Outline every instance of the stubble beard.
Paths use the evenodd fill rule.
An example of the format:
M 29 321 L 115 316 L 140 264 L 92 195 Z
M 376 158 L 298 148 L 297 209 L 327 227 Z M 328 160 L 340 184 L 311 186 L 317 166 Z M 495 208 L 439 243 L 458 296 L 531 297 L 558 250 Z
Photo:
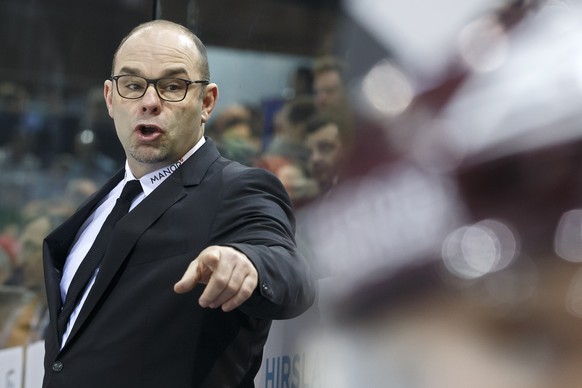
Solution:
M 133 159 L 141 163 L 148 164 L 154 164 L 163 162 L 167 160 L 169 153 L 165 147 L 151 147 L 137 146 L 133 146 L 130 150 L 130 154 Z

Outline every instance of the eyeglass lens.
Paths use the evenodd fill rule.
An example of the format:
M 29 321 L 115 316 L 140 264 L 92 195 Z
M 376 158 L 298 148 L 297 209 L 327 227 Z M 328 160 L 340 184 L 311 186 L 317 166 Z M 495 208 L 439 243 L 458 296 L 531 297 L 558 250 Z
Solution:
M 153 82 L 158 93 L 161 98 L 168 101 L 181 101 L 185 96 L 188 88 L 188 84 L 185 80 L 174 78 L 164 78 Z M 117 77 L 117 85 L 118 91 L 121 97 L 132 99 L 136 99 L 142 97 L 146 92 L 148 85 L 148 80 L 138 76 L 125 75 Z

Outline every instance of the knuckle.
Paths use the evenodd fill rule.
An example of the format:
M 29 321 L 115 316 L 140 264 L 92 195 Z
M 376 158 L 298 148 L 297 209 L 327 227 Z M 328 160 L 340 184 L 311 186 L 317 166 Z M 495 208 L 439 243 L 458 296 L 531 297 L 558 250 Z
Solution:
M 195 270 L 198 266 L 198 261 L 196 260 L 194 260 L 189 263 L 191 264 L 189 264 L 187 269 L 190 270 Z
M 242 286 L 239 293 L 245 297 L 245 299 L 251 296 L 255 289 L 255 283 L 251 281 L 246 281 Z
M 225 288 L 228 284 L 228 279 L 227 277 L 220 274 L 215 274 L 214 279 L 215 284 L 223 288 Z
M 240 259 L 240 258 L 235 250 L 234 252 L 230 252 L 227 254 L 223 255 L 223 259 L 231 263 L 234 263 Z
M 211 251 L 204 253 L 204 258 L 207 263 L 218 263 L 219 259 L 219 256 L 212 251 Z
M 248 287 L 243 287 L 240 291 L 239 293 L 242 299 L 245 300 L 249 298 L 252 294 L 252 290 Z
M 230 284 L 226 285 L 225 290 L 229 295 L 235 295 L 238 290 L 235 284 L 229 283 Z

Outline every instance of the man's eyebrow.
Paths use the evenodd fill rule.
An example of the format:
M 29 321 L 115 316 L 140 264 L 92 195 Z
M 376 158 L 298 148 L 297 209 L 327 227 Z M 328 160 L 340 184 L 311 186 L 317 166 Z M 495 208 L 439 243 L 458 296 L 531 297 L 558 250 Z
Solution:
M 126 66 L 124 66 L 120 69 L 119 74 L 139 75 L 142 73 L 138 70 L 134 68 Z
M 160 78 L 172 77 L 181 76 L 188 76 L 188 72 L 183 68 L 179 67 L 177 68 L 170 68 L 163 71 Z M 143 73 L 139 70 L 135 68 L 128 66 L 123 66 L 120 70 L 120 74 L 137 75 L 143 76 Z
M 179 76 L 188 76 L 188 73 L 186 69 L 181 67 L 177 67 L 179 68 L 171 68 L 167 69 L 162 73 L 163 77 Z

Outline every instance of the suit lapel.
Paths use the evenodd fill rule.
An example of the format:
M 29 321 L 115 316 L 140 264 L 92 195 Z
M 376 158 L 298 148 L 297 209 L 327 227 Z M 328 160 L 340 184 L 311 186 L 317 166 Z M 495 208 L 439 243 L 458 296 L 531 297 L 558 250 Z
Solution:
M 123 177 L 124 171 L 121 170 L 99 190 L 88 198 L 71 217 L 58 227 L 45 238 L 43 249 L 43 256 L 48 306 L 50 319 L 50 325 L 47 330 L 53 335 L 57 336 L 56 320 L 62 304 L 60 293 L 60 280 L 65 261 L 69 251 L 79 230 L 87 218 L 97 206 L 100 202 L 117 184 Z
M 88 198 L 77 210 L 74 214 L 45 238 L 50 254 L 49 258 L 51 265 L 60 271 L 64 268 L 66 257 L 79 230 L 85 221 L 98 205 L 105 196 L 117 185 L 124 175 L 124 170 L 121 170 L 100 189 Z
M 187 195 L 186 186 L 194 186 L 199 184 L 210 166 L 220 155 L 212 142 L 209 140 L 177 170 L 162 183 L 156 189 L 121 220 L 117 223 L 114 236 L 102 262 L 94 284 L 78 316 L 67 343 L 71 343 L 73 338 L 77 335 L 80 329 L 107 289 L 121 266 L 127 259 L 131 251 L 143 233 L 160 217 L 171 207 Z

